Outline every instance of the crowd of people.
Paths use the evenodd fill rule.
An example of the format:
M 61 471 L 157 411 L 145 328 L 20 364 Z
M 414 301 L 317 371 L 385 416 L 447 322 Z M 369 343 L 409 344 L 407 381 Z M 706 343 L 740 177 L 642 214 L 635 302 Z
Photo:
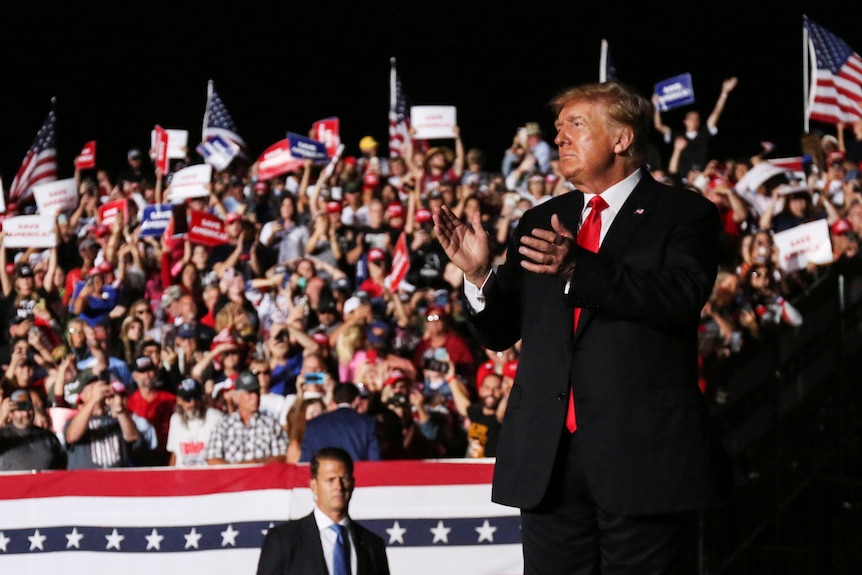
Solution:
M 211 465 L 274 461 L 307 462 L 321 447 L 340 446 L 355 460 L 423 458 L 493 457 L 519 360 L 519 345 L 498 353 L 481 347 L 468 329 L 460 293 L 463 277 L 436 240 L 432 215 L 444 204 L 465 223 L 478 213 L 497 265 L 505 261 L 513 233 L 525 211 L 572 189 L 560 171 L 558 155 L 537 122 L 517 129 L 499 164 L 490 163 L 488 151 L 465 147 L 460 137 L 430 147 L 409 142 L 397 157 L 388 157 L 370 135 L 359 142 L 358 154 L 340 158 L 330 173 L 308 161 L 297 170 L 266 180 L 257 178 L 257 165 L 235 160 L 227 170 L 215 172 L 210 195 L 184 201 L 186 212 L 206 211 L 223 219 L 228 242 L 210 248 L 176 232 L 153 237 L 140 234 L 141 213 L 170 189 L 171 176 L 151 168 L 145 151 L 129 150 L 127 170 L 75 172 L 81 196 L 76 208 L 58 214 L 56 248 L 0 248 L 0 311 L 4 326 L 0 340 L 0 471 L 20 469 Z M 701 315 L 701 390 L 721 402 L 723 370 L 744 350 L 756 349 L 777 325 L 802 321 L 792 303 L 835 266 L 856 264 L 862 230 L 862 123 L 837 127 L 836 136 L 808 133 L 801 139 L 802 175 L 788 171 L 744 189 L 736 184 L 769 155 L 713 159 L 707 145 L 737 79 L 729 79 L 704 129 L 697 112 L 690 112 L 678 133 L 654 116 L 660 144 L 651 148 L 649 165 L 653 178 L 695 190 L 716 204 L 722 219 L 722 259 L 713 292 Z M 818 219 L 828 220 L 834 263 L 784 272 L 773 234 Z M 98 220 L 100 204 L 126 199 L 127 216 L 107 225 Z M 31 200 L 8 206 L 3 218 L 36 211 Z M 403 264 L 405 252 L 410 267 L 402 280 L 392 271 Z M 187 158 L 173 168 L 200 161 Z

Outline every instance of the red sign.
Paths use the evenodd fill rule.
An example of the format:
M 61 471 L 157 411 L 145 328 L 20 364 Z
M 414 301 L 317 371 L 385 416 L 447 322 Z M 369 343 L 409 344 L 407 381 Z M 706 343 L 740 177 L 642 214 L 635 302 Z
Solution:
M 300 168 L 303 166 L 303 159 L 299 158 L 294 158 L 290 153 L 290 148 L 288 140 L 284 139 L 274 144 L 262 153 L 258 160 L 258 180 L 267 180 Z
M 128 218 L 127 200 L 123 199 L 124 200 L 116 200 L 106 203 L 99 207 L 99 220 L 101 225 L 111 227 L 118 216 L 124 217 L 123 218 L 124 223 L 128 223 L 127 216 Z
M 76 169 L 93 169 L 96 165 L 95 161 L 96 151 L 96 141 L 90 141 L 85 144 L 80 154 L 74 159 L 74 165 Z
M 164 175 L 168 174 L 169 170 L 168 143 L 168 135 L 167 130 L 163 129 L 160 125 L 156 125 L 154 129 L 155 133 L 156 166 L 162 173 Z
M 336 116 L 317 121 L 313 124 L 311 137 L 319 141 L 324 143 L 328 154 L 330 158 L 334 157 L 341 141 L 340 136 L 339 120 Z
M 392 261 L 392 269 L 390 273 L 387 277 L 389 281 L 389 289 L 393 292 L 397 291 L 401 281 L 405 278 L 409 270 L 410 266 L 409 252 L 407 246 L 405 233 L 403 231 L 395 244 Z
M 224 222 L 219 217 L 205 212 L 193 210 L 189 212 L 188 232 L 187 237 L 190 242 L 212 247 L 223 244 L 228 242 L 228 236 L 225 230 Z

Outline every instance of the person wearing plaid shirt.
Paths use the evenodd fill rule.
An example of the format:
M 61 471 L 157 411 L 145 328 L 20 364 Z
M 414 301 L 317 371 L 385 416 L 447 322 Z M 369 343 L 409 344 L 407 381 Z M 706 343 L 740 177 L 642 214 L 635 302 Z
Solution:
M 237 409 L 230 415 L 223 418 L 210 436 L 206 450 L 207 461 L 209 465 L 245 463 L 266 463 L 284 460 L 287 447 L 287 438 L 284 430 L 274 418 L 259 412 L 260 396 L 260 386 L 257 377 L 250 372 L 246 371 L 238 375 L 233 396 Z

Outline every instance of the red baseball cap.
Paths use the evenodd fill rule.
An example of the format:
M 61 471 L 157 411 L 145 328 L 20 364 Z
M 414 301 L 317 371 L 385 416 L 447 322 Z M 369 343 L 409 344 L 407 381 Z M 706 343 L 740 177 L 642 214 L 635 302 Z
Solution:
M 342 204 L 337 201 L 329 201 L 326 205 L 326 213 L 341 213 L 343 209 Z
M 396 202 L 391 202 L 386 208 L 385 213 L 389 218 L 396 217 L 404 217 L 405 212 L 403 207 L 400 203 Z
M 430 210 L 423 208 L 421 208 L 415 211 L 415 221 L 420 224 L 425 223 L 432 221 L 432 214 Z
M 831 234 L 838 236 L 854 230 L 851 224 L 847 219 L 841 218 L 834 222 L 831 228 Z
M 384 261 L 387 259 L 387 255 L 385 251 L 380 248 L 374 247 L 369 250 L 367 257 L 368 261 Z

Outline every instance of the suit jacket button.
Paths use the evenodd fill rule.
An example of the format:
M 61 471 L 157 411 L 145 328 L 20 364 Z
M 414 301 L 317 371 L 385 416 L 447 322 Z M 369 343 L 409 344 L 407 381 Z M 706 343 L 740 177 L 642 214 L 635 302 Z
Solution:
M 562 401 L 566 399 L 567 395 L 565 392 L 562 392 L 557 395 L 557 399 L 558 401 Z

